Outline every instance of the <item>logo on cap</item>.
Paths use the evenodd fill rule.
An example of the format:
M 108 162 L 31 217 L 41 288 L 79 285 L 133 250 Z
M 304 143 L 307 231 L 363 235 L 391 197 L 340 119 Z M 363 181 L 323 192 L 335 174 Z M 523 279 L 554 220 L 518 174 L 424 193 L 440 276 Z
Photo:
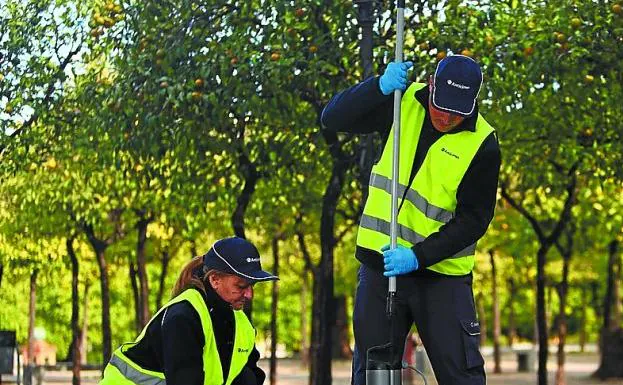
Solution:
M 251 257 L 247 258 L 246 260 L 248 263 L 255 262 L 259 262 L 260 260 L 260 258 L 249 258 Z
M 462 89 L 470 89 L 470 87 L 462 84 L 456 83 L 453 81 L 449 79 L 448 78 L 447 83 L 450 85 L 457 88 Z

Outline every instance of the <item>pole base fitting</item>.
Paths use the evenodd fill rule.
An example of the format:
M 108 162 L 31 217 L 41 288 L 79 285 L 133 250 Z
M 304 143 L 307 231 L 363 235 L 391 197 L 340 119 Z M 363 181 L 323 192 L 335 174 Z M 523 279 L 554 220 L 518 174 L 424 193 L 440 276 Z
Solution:
M 388 370 L 384 369 L 380 369 L 376 370 L 366 370 L 366 385 L 402 385 L 402 374 L 400 369 L 392 369 Z
M 392 343 L 388 343 L 380 346 L 375 346 L 368 349 L 367 353 L 366 372 L 366 385 L 401 385 L 401 377 L 402 361 L 400 355 L 396 350 Z

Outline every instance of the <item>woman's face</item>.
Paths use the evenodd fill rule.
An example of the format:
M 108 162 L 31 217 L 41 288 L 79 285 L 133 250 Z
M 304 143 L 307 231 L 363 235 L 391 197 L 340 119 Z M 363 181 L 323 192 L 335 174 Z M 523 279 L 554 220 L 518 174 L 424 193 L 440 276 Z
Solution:
M 209 279 L 211 285 L 219 296 L 225 301 L 231 304 L 234 310 L 241 310 L 246 302 L 251 300 L 253 296 L 253 285 L 243 278 L 233 275 L 225 274 L 227 275 L 212 275 Z

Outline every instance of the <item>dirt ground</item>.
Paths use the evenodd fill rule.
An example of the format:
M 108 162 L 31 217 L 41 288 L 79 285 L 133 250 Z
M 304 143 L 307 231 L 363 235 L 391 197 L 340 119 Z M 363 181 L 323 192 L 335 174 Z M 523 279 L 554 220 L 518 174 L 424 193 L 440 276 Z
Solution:
M 596 370 L 599 358 L 596 353 L 567 354 L 566 374 L 567 378 L 567 385 L 612 385 L 616 384 L 623 385 L 623 380 L 603 382 L 590 378 L 590 374 Z M 536 384 L 536 372 L 526 373 L 517 371 L 517 362 L 514 354 L 505 354 L 502 358 L 502 374 L 493 374 L 493 362 L 491 356 L 485 356 L 488 375 L 487 380 L 488 385 L 513 385 Z M 282 359 L 278 361 L 277 374 L 277 385 L 307 385 L 308 371 L 298 360 Z M 334 385 L 345 385 L 350 384 L 350 361 L 334 361 L 332 368 Z M 43 378 L 43 384 L 64 385 L 71 385 L 71 371 L 47 371 Z M 96 384 L 99 379 L 99 371 L 82 371 L 82 379 L 84 384 Z M 554 375 L 556 367 L 553 355 L 548 363 L 549 377 L 549 384 L 554 385 Z M 403 373 L 403 383 L 411 385 L 424 384 L 419 376 L 412 382 L 407 381 Z M 15 377 L 2 376 L 2 384 L 14 383 Z M 268 373 L 268 361 L 262 359 L 259 365 Z M 428 385 L 437 385 L 433 375 L 428 374 Z M 267 378 L 265 385 L 269 383 Z

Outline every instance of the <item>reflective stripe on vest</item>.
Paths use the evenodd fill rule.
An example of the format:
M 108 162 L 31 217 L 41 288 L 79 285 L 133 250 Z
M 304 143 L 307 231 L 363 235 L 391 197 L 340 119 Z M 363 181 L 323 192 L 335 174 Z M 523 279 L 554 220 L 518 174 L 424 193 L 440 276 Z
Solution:
M 155 314 L 134 342 L 124 344 L 114 352 L 110 361 L 104 371 L 104 377 L 99 385 L 128 385 L 132 384 L 143 385 L 165 385 L 166 381 L 162 372 L 152 371 L 142 368 L 127 357 L 124 352 L 139 343 L 144 337 L 149 326 L 159 314 L 173 304 L 183 301 L 188 301 L 197 312 L 200 318 L 205 342 L 203 350 L 203 363 L 204 385 L 229 385 L 243 369 L 254 346 L 255 331 L 245 314 L 241 311 L 234 311 L 235 327 L 234 345 L 232 351 L 232 355 L 228 378 L 226 382 L 223 381 L 223 371 L 213 331 L 211 318 L 202 295 L 195 289 L 187 289 L 168 303 Z
M 461 181 L 475 155 L 485 139 L 493 132 L 493 128 L 479 115 L 476 124 L 476 132 L 466 131 L 443 135 L 430 147 L 420 168 L 409 186 L 409 179 L 426 111 L 415 97 L 415 92 L 427 85 L 420 83 L 414 83 L 406 90 L 401 103 L 401 122 L 399 172 L 398 190 L 400 211 L 398 215 L 398 244 L 410 247 L 420 242 L 454 218 L 456 206 L 456 194 Z M 393 129 L 392 127 L 379 162 L 372 169 L 369 185 L 369 193 L 359 227 L 356 245 L 380 252 L 381 247 L 390 243 L 391 193 L 392 160 L 393 146 Z M 449 275 L 461 275 L 469 273 L 473 269 L 476 244 L 474 243 L 427 269 Z
M 124 377 L 134 384 L 143 385 L 165 385 L 166 383 L 165 378 L 160 378 L 156 376 L 147 375 L 139 370 L 133 367 L 117 355 L 113 354 L 109 364 L 115 367 L 120 373 Z

